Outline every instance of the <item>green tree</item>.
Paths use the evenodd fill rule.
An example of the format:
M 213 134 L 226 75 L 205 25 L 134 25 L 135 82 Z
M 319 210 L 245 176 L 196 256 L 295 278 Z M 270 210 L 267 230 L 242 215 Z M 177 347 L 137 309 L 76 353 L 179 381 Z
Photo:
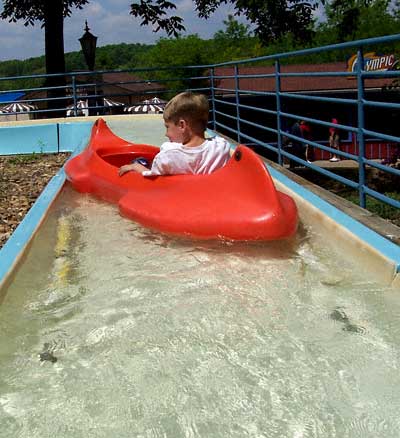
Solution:
M 313 18 L 312 13 L 321 2 L 317 0 L 243 0 L 192 0 L 200 18 L 208 19 L 222 4 L 230 3 L 234 6 L 236 15 L 244 15 L 255 27 L 255 33 L 265 45 L 289 33 L 299 40 L 310 40 L 313 34 L 312 30 Z M 176 9 L 175 5 L 165 0 L 140 0 L 131 5 L 131 15 L 142 18 L 141 25 L 153 24 L 157 30 L 161 28 L 167 31 L 169 35 L 175 35 L 184 29 L 182 18 L 174 16 L 165 19 L 168 9 Z
M 131 4 L 131 9 L 130 13 L 134 16 L 142 19 L 141 25 L 147 25 L 151 24 L 154 28 L 154 31 L 157 32 L 161 29 L 166 31 L 168 36 L 178 36 L 180 31 L 186 30 L 184 29 L 182 17 L 174 16 L 167 17 L 167 11 L 170 10 L 176 9 L 176 5 L 173 3 L 166 0 L 139 0 L 138 3 Z
M 223 21 L 226 30 L 220 30 L 215 33 L 212 41 L 209 42 L 213 45 L 213 50 L 210 55 L 212 62 L 220 62 L 257 56 L 261 56 L 261 45 L 258 37 L 253 36 L 249 26 L 238 22 L 233 15 L 228 15 L 228 19 Z
M 340 42 L 344 41 L 385 35 L 398 32 L 398 19 L 396 21 L 395 10 L 391 9 L 391 0 L 332 0 L 326 2 L 325 9 L 327 20 L 325 28 L 330 29 L 335 36 L 336 34 L 336 40 Z
M 376 0 L 367 7 L 361 8 L 360 11 L 358 26 L 355 34 L 355 38 L 358 39 L 381 36 L 398 33 L 399 29 L 400 20 L 396 18 L 390 8 L 390 0 Z M 382 45 L 380 50 L 383 50 Z
M 228 15 L 228 19 L 223 21 L 224 25 L 225 25 L 227 29 L 218 31 L 214 35 L 215 40 L 225 41 L 230 44 L 233 43 L 238 42 L 242 40 L 251 36 L 251 32 L 249 30 L 250 26 L 240 23 L 236 20 L 232 14 Z
M 107 69 L 115 70 L 116 69 L 128 69 L 143 66 L 144 54 L 151 49 L 154 45 L 136 44 L 128 44 L 122 43 L 120 44 L 103 46 L 98 48 L 96 58 L 100 59 L 100 63 L 106 64 Z M 0 61 L 0 77 L 6 77 L 25 76 L 45 73 L 45 58 L 43 56 L 22 60 L 18 60 Z M 26 89 L 44 85 L 42 79 L 30 79 L 23 79 L 4 81 L 0 81 L 0 90 L 21 89 Z M 70 72 L 77 71 L 81 71 L 87 68 L 81 51 L 65 53 L 66 70 Z
M 167 82 L 170 88 L 176 90 L 172 94 L 178 91 L 188 88 L 197 88 L 201 87 L 202 81 L 201 79 L 191 81 L 190 78 L 195 77 L 201 78 L 205 70 L 201 68 L 191 68 L 186 66 L 191 66 L 206 65 L 210 63 L 208 46 L 209 48 L 209 43 L 195 35 L 190 35 L 186 37 L 168 38 L 162 38 L 149 50 L 142 55 L 142 59 L 138 59 L 138 64 L 148 67 L 173 67 L 173 69 L 159 70 L 141 74 L 146 79 L 154 79 Z
M 63 26 L 65 17 L 70 15 L 72 6 L 81 9 L 89 0 L 3 0 L 3 10 L 0 15 L 2 19 L 9 19 L 12 23 L 20 20 L 24 21 L 25 26 L 32 25 L 37 21 L 41 23 L 44 28 L 45 34 L 46 74 L 65 73 L 64 45 Z M 55 87 L 62 87 L 66 84 L 64 77 L 50 77 L 47 83 L 48 86 Z M 56 88 L 50 91 L 49 96 L 52 98 L 65 96 L 65 89 L 61 88 Z M 53 100 L 49 100 L 49 107 L 53 109 L 63 105 L 62 101 Z
M 70 16 L 72 7 L 76 7 L 81 9 L 89 0 L 3 0 L 3 10 L 0 15 L 2 19 L 7 19 L 11 22 L 15 22 L 19 20 L 23 20 L 25 26 L 34 25 L 38 20 L 44 28 L 45 34 L 46 73 L 65 73 L 64 48 L 63 25 L 64 17 Z
M 394 4 L 392 6 L 392 10 L 394 17 L 398 20 L 400 20 L 400 0 L 395 0 Z

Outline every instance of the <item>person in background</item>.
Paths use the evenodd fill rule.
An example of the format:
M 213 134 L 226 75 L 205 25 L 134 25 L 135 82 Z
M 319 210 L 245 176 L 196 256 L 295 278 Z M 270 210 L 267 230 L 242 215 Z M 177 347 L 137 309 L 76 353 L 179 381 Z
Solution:
M 305 140 L 312 140 L 312 134 L 310 125 L 306 121 L 302 120 L 300 122 L 300 128 L 302 136 Z M 314 161 L 314 148 L 308 144 L 305 144 L 305 155 L 306 161 L 310 163 L 310 162 Z
M 388 165 L 392 167 L 397 167 L 397 162 L 400 157 L 400 144 L 397 144 L 393 147 L 392 145 L 390 156 L 386 158 L 381 161 L 381 164 Z
M 285 144 L 284 149 L 291 154 L 304 160 L 306 159 L 305 152 L 305 146 L 302 142 L 295 139 L 290 138 L 286 137 L 284 142 Z M 300 125 L 301 121 L 297 121 L 290 127 L 289 133 L 298 137 L 303 138 L 302 131 Z M 289 159 L 289 168 L 294 168 L 299 165 L 294 161 Z
M 340 150 L 340 139 L 339 130 L 335 127 L 330 127 L 329 130 L 329 147 L 334 148 L 332 149 Z M 337 155 L 337 154 L 333 153 L 333 154 L 329 161 L 332 162 L 336 162 L 340 161 L 340 159 Z M 338 124 L 338 120 L 336 118 L 332 118 L 331 123 L 334 124 Z
M 123 176 L 126 172 L 133 171 L 140 173 L 145 176 L 188 174 L 209 174 L 226 164 L 230 157 L 230 146 L 227 140 L 218 136 L 206 139 L 205 132 L 208 123 L 209 105 L 206 96 L 189 92 L 184 92 L 177 95 L 169 101 L 165 107 L 163 115 L 166 131 L 166 135 L 169 141 L 162 144 L 159 153 L 155 156 L 150 169 L 139 158 L 130 164 L 124 165 L 119 169 L 119 175 Z

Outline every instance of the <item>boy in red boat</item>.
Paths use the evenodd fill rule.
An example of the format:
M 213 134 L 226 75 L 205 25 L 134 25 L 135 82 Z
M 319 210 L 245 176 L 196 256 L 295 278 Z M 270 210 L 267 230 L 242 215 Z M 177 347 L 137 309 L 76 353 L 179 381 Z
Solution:
M 203 95 L 190 92 L 184 92 L 177 95 L 168 102 L 164 110 L 163 116 L 166 129 L 166 135 L 169 141 L 162 144 L 159 152 L 155 157 L 150 169 L 137 161 L 123 166 L 119 170 L 120 177 L 131 170 L 140 173 L 145 176 L 189 174 L 208 174 L 225 165 L 230 157 L 230 146 L 226 139 L 217 136 L 212 138 L 206 139 L 204 135 L 207 126 L 209 110 L 208 99 Z

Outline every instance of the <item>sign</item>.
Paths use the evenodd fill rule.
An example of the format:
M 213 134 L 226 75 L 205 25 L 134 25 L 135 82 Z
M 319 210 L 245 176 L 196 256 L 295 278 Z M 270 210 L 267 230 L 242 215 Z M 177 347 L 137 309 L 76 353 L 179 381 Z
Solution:
M 394 54 L 386 55 L 378 55 L 374 52 L 371 52 L 364 54 L 364 71 L 383 71 L 392 70 L 397 63 L 397 61 Z M 352 55 L 354 56 L 350 57 L 347 63 L 347 72 L 355 72 L 357 68 L 357 55 Z

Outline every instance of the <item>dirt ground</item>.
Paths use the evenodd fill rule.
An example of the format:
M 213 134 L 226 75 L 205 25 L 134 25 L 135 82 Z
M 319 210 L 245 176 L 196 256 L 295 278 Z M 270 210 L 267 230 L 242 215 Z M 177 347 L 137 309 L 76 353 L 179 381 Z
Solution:
M 35 201 L 48 182 L 58 171 L 67 159 L 69 154 L 61 153 L 59 154 L 35 154 L 15 156 L 0 156 L 0 248 L 2 247 Z

